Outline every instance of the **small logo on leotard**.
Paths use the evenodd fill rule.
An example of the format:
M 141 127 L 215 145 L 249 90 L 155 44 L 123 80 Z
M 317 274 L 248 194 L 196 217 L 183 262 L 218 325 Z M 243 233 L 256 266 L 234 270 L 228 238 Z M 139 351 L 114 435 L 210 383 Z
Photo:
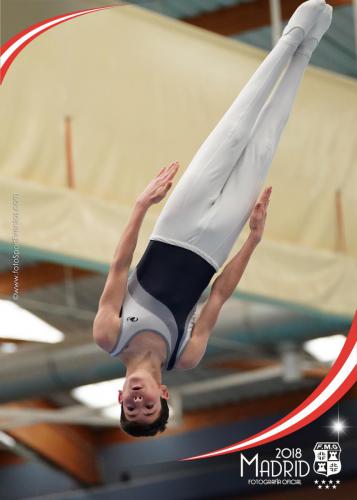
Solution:
M 138 317 L 127 317 L 126 319 L 127 321 L 136 322 L 138 321 Z

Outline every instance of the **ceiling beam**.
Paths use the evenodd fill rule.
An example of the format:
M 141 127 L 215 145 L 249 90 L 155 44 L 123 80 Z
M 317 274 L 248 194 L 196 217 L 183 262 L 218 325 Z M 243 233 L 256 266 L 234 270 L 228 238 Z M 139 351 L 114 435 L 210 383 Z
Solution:
M 236 389 L 237 387 L 260 383 L 270 380 L 280 380 L 284 374 L 283 367 L 280 363 L 276 365 L 262 368 L 245 372 L 233 373 L 227 375 L 209 378 L 201 381 L 188 383 L 175 387 L 175 390 L 180 394 L 184 396 L 193 396 L 199 394 L 209 393 L 223 389 L 232 388 Z
M 271 24 L 270 10 L 268 0 L 257 0 L 254 2 L 240 4 L 188 18 L 184 18 L 183 21 L 198 27 L 226 36 L 238 34 L 245 31 L 252 30 Z M 288 20 L 297 7 L 302 3 L 301 0 L 281 0 L 282 20 Z M 334 7 L 351 5 L 351 0 L 329 0 L 328 3 Z
M 22 457 L 11 451 L 5 450 L 0 450 L 0 467 L 18 464 L 26 462 L 25 458 Z
M 20 294 L 31 290 L 37 288 L 58 283 L 65 281 L 69 273 L 73 279 L 75 279 L 96 274 L 90 271 L 72 267 L 67 268 L 67 272 L 65 266 L 53 263 L 45 262 L 27 266 L 20 269 L 19 282 Z M 13 292 L 13 284 L 14 276 L 11 271 L 0 272 L 0 295 L 7 296 L 12 296 Z
M 207 369 L 216 369 L 234 371 L 249 371 L 269 367 L 273 367 L 279 365 L 279 360 L 268 359 L 260 358 L 236 358 L 231 359 L 231 358 L 228 359 L 214 360 L 206 364 Z
M 61 424 L 72 424 L 99 427 L 112 427 L 117 425 L 117 420 L 113 418 L 102 416 L 99 409 L 89 408 L 83 405 L 77 405 L 61 408 L 50 409 L 28 408 L 20 407 L 10 404 L 0 406 L 0 431 L 7 431 L 19 427 L 33 425 L 38 423 Z
M 87 485 L 97 485 L 102 483 L 101 478 L 96 458 L 96 450 L 94 436 L 89 430 L 72 425 L 44 424 L 35 424 L 37 425 L 26 426 L 10 430 L 7 433 L 17 441 L 31 449 L 41 457 L 49 461 L 60 469 L 73 477 L 81 483 Z M 5 408 L 13 407 L 26 409 L 30 408 L 45 409 L 54 409 L 53 405 L 41 400 L 25 401 L 14 404 L 3 405 L 0 407 Z
M 207 364 L 207 368 L 209 368 L 239 372 L 250 372 L 259 369 L 276 367 L 279 362 L 270 359 L 258 358 L 240 358 L 236 359 L 226 359 L 210 362 L 212 363 Z M 325 366 L 318 363 L 304 363 L 302 366 L 302 374 L 305 379 L 321 379 L 325 377 L 330 370 L 330 366 Z

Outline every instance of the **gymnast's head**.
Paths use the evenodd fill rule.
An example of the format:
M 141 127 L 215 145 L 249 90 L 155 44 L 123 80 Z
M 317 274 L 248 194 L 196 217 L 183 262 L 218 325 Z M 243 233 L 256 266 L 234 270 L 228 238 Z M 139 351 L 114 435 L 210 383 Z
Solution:
M 122 430 L 133 436 L 152 436 L 165 430 L 169 415 L 169 410 L 167 401 L 169 396 L 168 391 L 166 386 L 157 382 L 151 375 L 145 372 L 145 377 L 136 372 L 135 377 L 131 376 L 126 378 L 122 391 L 119 391 L 119 395 L 118 399 L 121 406 L 121 415 L 120 422 Z

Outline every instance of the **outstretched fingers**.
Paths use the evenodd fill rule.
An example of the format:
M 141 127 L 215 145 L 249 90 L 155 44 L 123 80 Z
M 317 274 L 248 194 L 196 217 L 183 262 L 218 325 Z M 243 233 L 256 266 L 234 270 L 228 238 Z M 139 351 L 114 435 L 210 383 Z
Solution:
M 162 177 L 161 178 L 166 180 L 168 178 L 173 177 L 176 173 L 179 167 L 179 163 L 180 162 L 176 161 L 167 166 L 163 167 L 160 171 L 159 170 L 158 177 Z
M 259 205 L 263 208 L 265 209 L 268 207 L 272 190 L 272 189 L 271 185 L 270 187 L 266 188 L 261 196 L 261 197 L 258 204 Z
M 255 206 L 255 213 L 257 216 L 262 218 L 266 218 L 267 214 L 267 209 L 269 204 L 271 192 L 272 192 L 272 188 L 271 186 L 267 188 L 266 188 L 262 194 L 258 202 Z

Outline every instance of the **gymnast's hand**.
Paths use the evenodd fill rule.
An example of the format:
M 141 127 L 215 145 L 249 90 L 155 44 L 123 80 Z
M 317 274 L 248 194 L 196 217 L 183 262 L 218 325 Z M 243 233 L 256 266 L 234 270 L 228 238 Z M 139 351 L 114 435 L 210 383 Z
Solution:
M 265 222 L 267 214 L 268 204 L 269 206 L 270 197 L 272 190 L 272 186 L 265 189 L 258 202 L 255 206 L 252 212 L 249 223 L 251 233 L 254 238 L 258 243 L 261 239 L 264 231 Z
M 154 179 L 150 182 L 142 193 L 139 197 L 137 201 L 142 204 L 148 207 L 154 204 L 158 203 L 164 198 L 171 187 L 173 182 L 173 179 L 177 172 L 179 168 L 179 162 L 175 161 L 175 162 L 168 166 L 162 168 Z

